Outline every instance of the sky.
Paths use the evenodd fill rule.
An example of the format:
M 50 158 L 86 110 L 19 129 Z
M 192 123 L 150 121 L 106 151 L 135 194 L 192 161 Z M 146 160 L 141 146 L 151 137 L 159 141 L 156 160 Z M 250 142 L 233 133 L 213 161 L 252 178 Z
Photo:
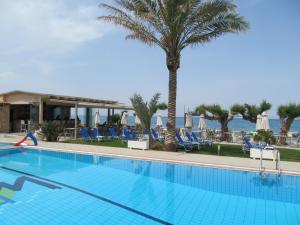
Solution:
M 151 48 L 137 41 L 125 40 L 126 31 L 121 28 L 98 21 L 96 17 L 106 13 L 97 6 L 102 0 L 42 0 L 0 0 L 0 93 L 13 90 L 23 90 L 37 92 L 115 100 L 129 104 L 129 98 L 135 93 L 141 94 L 145 99 L 149 99 L 154 93 L 158 92 L 162 94 L 162 101 L 167 102 L 168 92 L 168 73 L 165 63 L 165 56 L 162 50 L 158 48 Z M 240 103 L 258 104 L 265 99 L 274 105 L 270 113 L 271 117 L 276 117 L 276 112 L 278 105 L 292 102 L 300 103 L 299 87 L 300 81 L 300 0 L 235 0 L 238 12 L 247 19 L 250 24 L 250 29 L 247 33 L 225 35 L 205 45 L 185 49 L 182 54 L 181 67 L 178 72 L 178 84 L 177 113 L 180 117 L 186 109 L 192 110 L 199 104 L 220 104 L 225 108 L 230 108 L 231 104 Z

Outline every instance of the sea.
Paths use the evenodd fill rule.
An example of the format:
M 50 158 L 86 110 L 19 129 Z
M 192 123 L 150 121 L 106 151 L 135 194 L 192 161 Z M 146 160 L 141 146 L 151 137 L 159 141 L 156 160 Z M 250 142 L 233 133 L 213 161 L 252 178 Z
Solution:
M 248 132 L 255 131 L 255 124 L 248 121 L 244 120 L 241 118 L 234 118 L 229 124 L 229 129 L 232 131 L 244 131 Z M 276 134 L 280 133 L 280 120 L 278 119 L 269 119 L 269 122 L 271 130 Z M 206 120 L 206 127 L 209 129 L 213 129 L 220 130 L 220 124 L 216 121 L 212 121 Z M 295 120 L 291 127 L 290 131 L 293 132 L 300 132 L 300 120 Z M 179 128 L 183 128 L 184 126 L 184 117 L 177 117 L 176 120 L 176 127 Z M 193 119 L 193 123 L 194 125 L 193 130 L 197 130 L 198 128 L 199 121 L 199 117 L 194 115 Z M 129 115 L 128 120 L 128 125 L 134 125 L 134 117 Z M 104 123 L 107 119 L 106 116 L 100 116 L 100 123 Z M 156 122 L 156 117 L 152 117 L 152 126 L 155 126 Z M 162 117 L 163 123 L 165 127 L 167 122 L 167 117 Z M 85 119 L 85 115 L 79 115 L 80 118 L 84 123 Z M 92 124 L 89 125 L 92 126 Z

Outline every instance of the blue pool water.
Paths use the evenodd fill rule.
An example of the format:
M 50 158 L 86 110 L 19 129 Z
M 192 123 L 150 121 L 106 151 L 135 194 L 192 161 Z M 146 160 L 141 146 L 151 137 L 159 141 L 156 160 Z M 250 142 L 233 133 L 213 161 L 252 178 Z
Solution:
M 183 165 L 105 157 L 28 149 L 12 149 L 10 150 L 0 150 L 0 225 L 10 225 L 61 224 L 65 225 L 86 224 L 125 225 L 176 224 L 187 225 L 191 224 L 204 225 L 254 225 L 271 225 L 300 224 L 300 177 L 283 175 L 267 174 L 261 176 L 257 173 Z

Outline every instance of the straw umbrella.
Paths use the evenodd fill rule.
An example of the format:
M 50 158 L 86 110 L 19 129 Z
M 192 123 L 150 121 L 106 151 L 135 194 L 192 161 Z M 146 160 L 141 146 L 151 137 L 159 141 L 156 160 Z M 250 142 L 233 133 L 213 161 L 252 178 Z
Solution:
M 125 111 L 124 111 L 121 118 L 121 124 L 124 128 L 125 127 L 128 125 L 128 113 Z
M 94 118 L 94 128 L 97 128 L 98 126 L 99 123 L 100 125 L 100 115 L 99 110 L 95 113 Z
M 191 130 L 193 127 L 193 121 L 192 114 L 190 113 L 186 113 L 186 117 L 185 128 L 190 131 L 191 131 Z
M 162 117 L 161 113 L 157 113 L 157 117 L 156 124 L 157 127 L 162 127 L 163 126 Z
M 256 131 L 263 129 L 262 128 L 262 116 L 261 115 L 257 115 L 256 126 Z
M 199 123 L 198 128 L 201 130 L 205 130 L 206 126 L 205 118 L 204 114 L 201 114 L 199 118 Z
M 141 121 L 139 117 L 136 115 L 135 116 L 135 125 L 138 126 L 136 125 L 141 125 Z
M 266 111 L 262 113 L 262 114 L 261 129 L 266 130 L 264 131 L 270 130 L 269 121 L 268 114 Z

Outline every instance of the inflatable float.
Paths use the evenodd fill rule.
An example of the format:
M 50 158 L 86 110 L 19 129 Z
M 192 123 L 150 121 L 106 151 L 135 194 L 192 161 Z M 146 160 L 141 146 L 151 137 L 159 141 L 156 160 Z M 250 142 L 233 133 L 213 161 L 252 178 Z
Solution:
M 30 144 L 24 142 L 28 139 L 28 138 L 32 140 L 35 147 L 36 145 L 37 147 L 38 143 L 36 138 L 32 133 L 28 133 L 23 139 L 13 145 L 16 146 L 27 146 Z

